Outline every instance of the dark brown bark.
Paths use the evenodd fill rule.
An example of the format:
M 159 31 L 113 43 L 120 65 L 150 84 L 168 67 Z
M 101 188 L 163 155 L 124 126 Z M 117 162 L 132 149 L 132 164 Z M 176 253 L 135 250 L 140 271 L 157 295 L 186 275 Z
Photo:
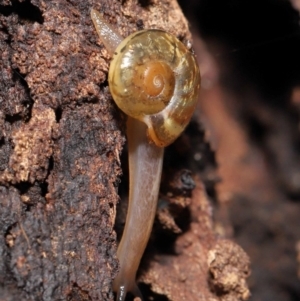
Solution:
M 171 0 L 157 1 L 125 1 L 109 0 L 89 1 L 35 0 L 15 1 L 1 0 L 0 5 L 0 188 L 0 300 L 113 300 L 111 283 L 117 272 L 115 223 L 116 207 L 119 200 L 118 189 L 121 173 L 120 158 L 125 142 L 124 131 L 125 119 L 113 102 L 109 93 L 106 78 L 109 62 L 109 56 L 96 35 L 89 15 L 91 7 L 102 11 L 108 20 L 117 26 L 123 36 L 143 28 L 159 28 L 175 34 L 186 44 L 191 38 L 187 24 L 177 3 Z M 205 141 L 203 130 L 196 119 L 180 139 L 166 151 L 161 199 L 156 227 L 140 271 L 145 297 L 156 296 L 155 300 L 233 300 L 245 300 L 249 294 L 245 281 L 249 273 L 249 260 L 244 251 L 232 242 L 217 238 L 212 220 L 211 205 L 205 190 L 213 193 L 216 180 L 214 155 Z M 119 208 L 116 223 L 117 230 L 122 227 L 124 205 L 123 201 Z M 120 190 L 121 196 L 127 195 L 125 184 Z M 194 179 L 186 169 L 191 169 Z M 228 281 L 228 272 L 232 277 Z

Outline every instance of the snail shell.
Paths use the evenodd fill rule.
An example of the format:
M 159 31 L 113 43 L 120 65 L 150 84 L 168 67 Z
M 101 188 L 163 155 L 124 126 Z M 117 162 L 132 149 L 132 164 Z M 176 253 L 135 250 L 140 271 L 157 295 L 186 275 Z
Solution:
M 112 96 L 119 108 L 128 115 L 141 121 L 145 122 L 148 128 L 148 135 L 155 144 L 160 147 L 165 147 L 174 141 L 182 132 L 190 120 L 196 106 L 200 85 L 200 75 L 197 63 L 191 52 L 175 37 L 163 31 L 154 29 L 140 31 L 133 34 L 124 39 L 115 50 L 109 71 L 109 85 Z

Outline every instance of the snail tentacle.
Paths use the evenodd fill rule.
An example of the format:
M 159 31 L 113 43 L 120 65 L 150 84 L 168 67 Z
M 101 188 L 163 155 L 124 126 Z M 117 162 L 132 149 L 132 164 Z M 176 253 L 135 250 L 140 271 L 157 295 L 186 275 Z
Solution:
M 91 18 L 93 22 L 97 32 L 100 38 L 110 55 L 112 55 L 115 50 L 119 44 L 120 44 L 123 39 L 124 38 L 120 35 L 118 33 L 113 27 L 105 21 L 102 14 L 94 9 L 91 9 Z

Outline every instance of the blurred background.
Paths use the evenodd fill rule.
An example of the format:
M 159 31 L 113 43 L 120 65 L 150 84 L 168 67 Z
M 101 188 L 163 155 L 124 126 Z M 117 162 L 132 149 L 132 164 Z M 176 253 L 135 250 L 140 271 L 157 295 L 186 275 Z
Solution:
M 199 107 L 197 114 L 206 130 L 206 137 L 215 152 L 220 180 L 215 187 L 217 203 L 215 210 L 216 229 L 222 235 L 230 237 L 243 247 L 250 257 L 252 264 L 252 273 L 249 282 L 252 295 L 250 300 L 295 301 L 300 299 L 300 122 L 300 1 L 274 0 L 181 0 L 179 2 L 190 24 L 194 37 L 193 46 L 199 61 L 202 77 L 202 89 Z

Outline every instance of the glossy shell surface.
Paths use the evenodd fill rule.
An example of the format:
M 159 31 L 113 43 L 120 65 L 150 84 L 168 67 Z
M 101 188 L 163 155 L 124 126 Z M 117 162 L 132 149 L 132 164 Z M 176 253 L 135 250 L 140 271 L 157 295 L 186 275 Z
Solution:
M 182 132 L 190 120 L 196 106 L 200 85 L 200 75 L 198 65 L 192 53 L 175 37 L 161 30 L 144 30 L 135 33 L 129 36 L 120 43 L 114 53 L 109 72 L 109 85 L 111 93 L 116 103 L 121 110 L 130 116 L 146 123 L 148 128 L 148 136 L 157 146 L 164 147 L 173 142 Z

